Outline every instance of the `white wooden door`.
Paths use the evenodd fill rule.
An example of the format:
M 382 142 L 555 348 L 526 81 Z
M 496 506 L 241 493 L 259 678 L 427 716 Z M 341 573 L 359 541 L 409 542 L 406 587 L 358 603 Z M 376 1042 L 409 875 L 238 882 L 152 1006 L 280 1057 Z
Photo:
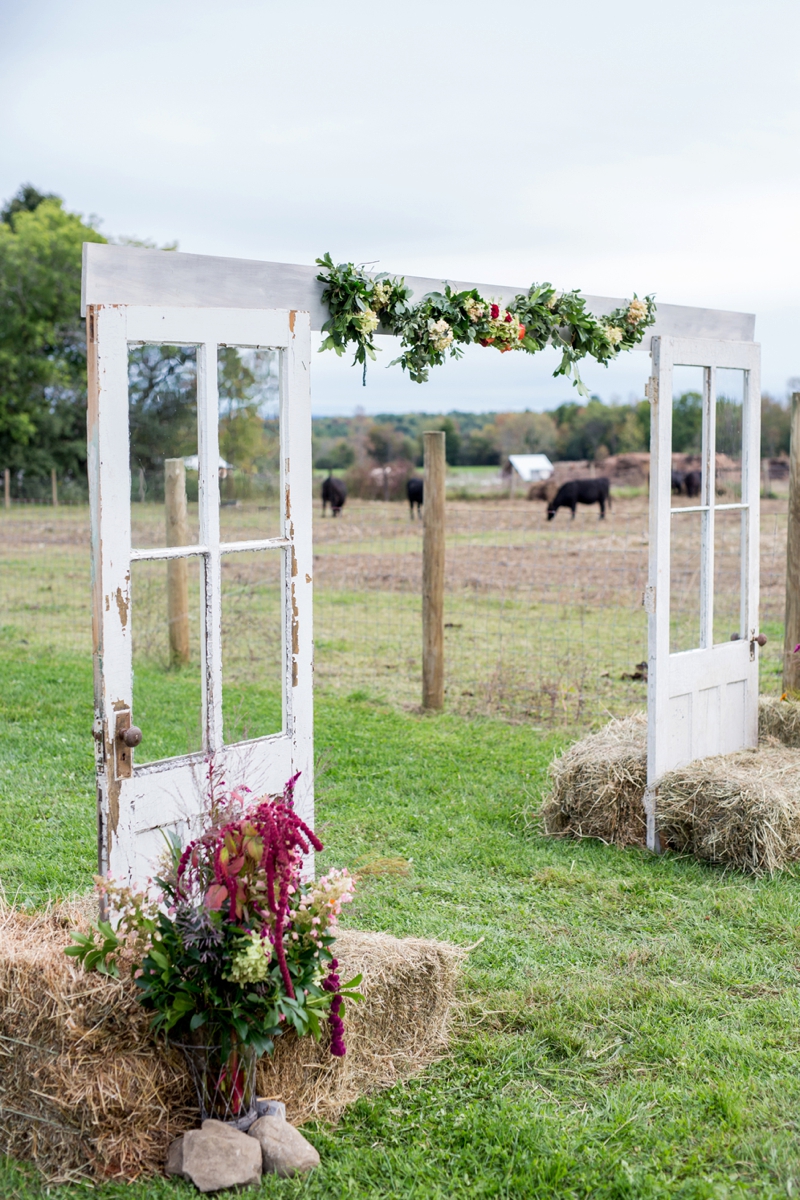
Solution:
M 700 758 L 758 744 L 759 552 L 760 422 L 760 347 L 754 343 L 659 337 L 653 339 L 653 374 L 649 385 L 651 405 L 651 455 L 649 581 L 644 600 L 649 620 L 647 836 L 649 848 L 658 849 L 656 818 L 659 779 L 668 771 Z M 683 367 L 694 367 L 702 390 L 702 438 L 700 495 L 674 498 L 672 488 L 673 398 L 681 391 L 676 381 Z M 734 413 L 736 430 L 724 445 L 735 452 L 722 457 L 718 412 Z M 736 400 L 725 400 L 723 377 L 741 389 Z M 740 481 L 736 484 L 736 452 L 730 438 L 738 446 L 741 464 Z
M 211 759 L 228 788 L 246 784 L 255 796 L 280 790 L 295 771 L 303 772 L 295 796 L 298 813 L 313 825 L 311 431 L 310 420 L 310 327 L 308 313 L 294 311 L 94 305 L 87 309 L 89 364 L 89 473 L 92 522 L 93 592 L 99 855 L 100 872 L 141 886 L 151 875 L 165 843 L 161 831 L 169 827 L 187 834 L 201 809 Z M 194 546 L 132 546 L 129 441 L 128 346 L 152 343 L 196 347 L 199 540 Z M 132 665 L 132 633 L 137 621 L 136 594 L 131 588 L 132 563 L 184 557 L 200 564 L 200 624 L 202 751 L 136 766 L 136 753 L 124 741 L 125 730 L 137 725 Z M 217 355 L 221 346 L 273 349 L 279 354 L 280 536 L 226 543 L 220 537 Z M 226 554 L 265 550 L 281 559 L 283 697 L 281 731 L 275 735 L 225 745 L 222 711 L 221 573 Z M 143 743 L 154 733 L 142 722 Z

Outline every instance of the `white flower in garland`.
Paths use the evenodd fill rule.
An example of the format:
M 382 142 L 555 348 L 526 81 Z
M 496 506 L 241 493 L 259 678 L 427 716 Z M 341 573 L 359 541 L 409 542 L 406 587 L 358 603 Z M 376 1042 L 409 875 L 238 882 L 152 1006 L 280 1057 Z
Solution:
M 629 305 L 627 313 L 627 320 L 630 325 L 636 326 L 648 316 L 648 307 L 645 301 L 635 298 Z
M 354 323 L 358 326 L 360 333 L 364 336 L 368 336 L 376 330 L 379 324 L 379 319 L 376 313 L 372 309 L 368 309 L 363 312 L 356 314 L 353 318 Z
M 618 346 L 622 340 L 625 332 L 618 326 L 605 326 L 604 331 L 608 342 L 613 346 Z
M 433 349 L 439 352 L 446 350 L 453 340 L 453 333 L 449 324 L 443 319 L 436 321 L 429 319 L 428 324 L 428 329 L 429 339 Z
M 464 302 L 464 308 L 472 324 L 476 323 L 484 316 L 487 306 L 474 299 L 470 298 Z
M 372 300 L 375 310 L 379 311 L 387 307 L 391 301 L 393 290 L 393 284 L 387 280 L 379 280 L 374 285 L 372 291 Z

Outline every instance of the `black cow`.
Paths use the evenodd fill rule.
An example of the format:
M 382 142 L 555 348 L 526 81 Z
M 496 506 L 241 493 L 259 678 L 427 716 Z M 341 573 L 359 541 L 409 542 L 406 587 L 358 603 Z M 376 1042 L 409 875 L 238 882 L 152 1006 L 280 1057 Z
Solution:
M 421 515 L 421 510 L 423 502 L 423 479 L 416 477 L 412 477 L 407 480 L 406 488 L 410 509 L 410 517 L 414 518 L 414 507 L 416 504 L 418 514 Z
M 609 481 L 607 477 L 600 478 L 571 480 L 561 486 L 549 506 L 547 512 L 548 521 L 553 519 L 558 508 L 563 506 L 570 508 L 574 520 L 577 503 L 588 504 L 600 503 L 600 519 L 604 519 L 606 502 L 611 508 L 611 501 L 609 491 Z
M 671 475 L 671 489 L 674 494 L 682 494 L 684 489 L 685 474 L 683 472 L 672 470 Z
M 334 519 L 340 514 L 346 499 L 346 488 L 343 481 L 334 477 L 330 474 L 323 482 L 321 491 L 322 505 L 322 515 L 325 516 L 326 506 L 329 502 Z
M 700 496 L 701 492 L 701 482 L 702 478 L 700 470 L 692 470 L 685 475 L 684 481 L 684 485 L 687 497 L 696 498 Z

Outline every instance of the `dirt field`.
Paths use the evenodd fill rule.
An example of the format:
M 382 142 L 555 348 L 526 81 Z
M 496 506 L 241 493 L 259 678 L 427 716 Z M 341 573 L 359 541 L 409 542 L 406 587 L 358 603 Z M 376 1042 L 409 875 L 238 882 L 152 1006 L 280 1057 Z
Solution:
M 599 521 L 596 509 L 580 509 L 574 523 L 564 509 L 548 524 L 543 504 L 522 499 L 448 500 L 446 584 L 446 705 L 464 713 L 494 713 L 539 724 L 591 725 L 644 704 L 646 686 L 636 666 L 646 658 L 646 618 L 641 606 L 648 556 L 646 495 L 617 496 L 605 521 Z M 315 517 L 315 669 L 318 689 L 373 693 L 405 706 L 419 702 L 421 659 L 421 522 L 409 520 L 407 505 L 349 500 L 340 519 Z M 89 529 L 86 509 L 18 507 L 0 515 L 0 628 L 6 638 L 90 652 Z M 242 732 L 249 720 L 237 709 L 236 686 L 257 676 L 268 698 L 257 733 L 273 731 L 280 684 L 279 559 L 274 552 L 227 556 L 223 573 L 223 636 L 227 729 Z M 762 658 L 762 687 L 773 692 L 778 684 L 784 581 L 786 497 L 761 501 L 762 624 L 771 639 Z M 133 570 L 135 666 L 140 707 L 150 679 L 167 668 L 165 564 L 136 563 Z M 696 644 L 699 615 L 698 515 L 673 517 L 673 651 Z M 717 522 L 715 640 L 722 641 L 738 630 L 740 516 L 731 512 Z M 221 510 L 223 537 L 230 540 L 278 533 L 278 507 L 251 505 Z M 137 503 L 133 512 L 135 545 L 156 545 L 162 540 L 163 507 Z M 192 672 L 199 686 L 199 632 L 194 627 Z M 200 598 L 197 565 L 190 576 L 193 596 Z M 154 692 L 165 695 L 163 677 Z

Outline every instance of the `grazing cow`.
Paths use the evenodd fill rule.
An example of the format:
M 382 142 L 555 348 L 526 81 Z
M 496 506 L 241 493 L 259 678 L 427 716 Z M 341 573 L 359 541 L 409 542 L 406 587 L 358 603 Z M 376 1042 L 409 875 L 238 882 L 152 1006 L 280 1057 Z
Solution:
M 421 510 L 423 502 L 423 479 L 416 477 L 412 477 L 407 480 L 406 488 L 410 509 L 410 517 L 414 518 L 414 507 L 416 504 L 418 513 L 421 517 Z
M 682 494 L 684 490 L 685 473 L 676 470 L 672 470 L 671 475 L 671 489 L 674 494 Z
M 322 515 L 325 516 L 326 505 L 330 503 L 333 518 L 339 516 L 346 499 L 346 488 L 343 481 L 333 477 L 330 472 L 328 477 L 323 481 L 321 490 L 322 506 Z
M 687 497 L 696 498 L 700 496 L 701 492 L 701 481 L 702 479 L 700 470 L 692 470 L 685 475 L 684 484 Z
M 600 519 L 604 519 L 606 502 L 611 507 L 608 477 L 571 480 L 561 486 L 548 507 L 547 514 L 548 521 L 553 519 L 558 508 L 563 506 L 570 508 L 574 520 L 577 503 L 588 504 L 600 503 Z

